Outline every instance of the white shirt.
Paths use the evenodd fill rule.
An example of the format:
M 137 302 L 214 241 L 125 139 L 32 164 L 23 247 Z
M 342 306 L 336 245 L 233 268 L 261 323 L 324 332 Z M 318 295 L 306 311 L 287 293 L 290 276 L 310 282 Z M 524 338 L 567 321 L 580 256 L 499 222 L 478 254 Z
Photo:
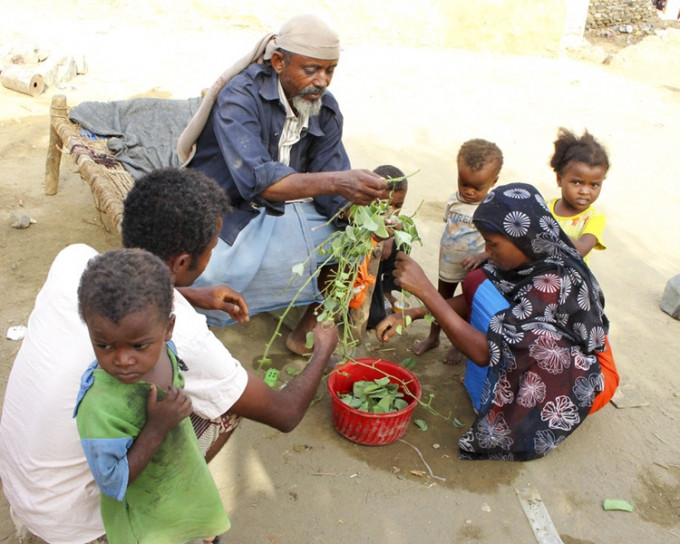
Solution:
M 28 331 L 13 365 L 6 389 L 0 428 L 0 472 L 4 493 L 16 517 L 33 533 L 52 544 L 84 544 L 104 534 L 99 508 L 99 493 L 82 450 L 75 420 L 72 415 L 82 373 L 95 358 L 88 332 L 77 311 L 77 285 L 88 260 L 98 253 L 82 243 L 66 247 L 55 259 L 28 322 Z M 186 390 L 198 414 L 212 419 L 227 411 L 242 394 L 247 382 L 247 372 L 209 330 L 205 321 L 176 290 L 175 307 L 176 323 L 173 336 L 179 355 L 190 370 L 184 372 Z
M 284 107 L 286 112 L 286 116 L 278 144 L 278 161 L 288 166 L 290 165 L 290 155 L 292 147 L 300 140 L 301 134 L 303 129 L 307 129 L 309 124 L 309 115 L 299 116 L 295 114 L 286 96 L 279 78 L 278 83 L 278 90 L 279 98 Z M 309 202 L 314 200 L 310 197 L 286 201 L 287 203 L 296 202 Z
M 278 148 L 279 154 L 278 161 L 288 166 L 290 162 L 290 152 L 293 145 L 299 141 L 303 128 L 308 128 L 308 116 L 302 117 L 298 117 L 294 112 L 288 101 L 279 78 L 278 83 L 278 90 L 279 98 L 284 106 L 286 113 L 286 118 L 282 130 L 281 136 L 278 143 Z

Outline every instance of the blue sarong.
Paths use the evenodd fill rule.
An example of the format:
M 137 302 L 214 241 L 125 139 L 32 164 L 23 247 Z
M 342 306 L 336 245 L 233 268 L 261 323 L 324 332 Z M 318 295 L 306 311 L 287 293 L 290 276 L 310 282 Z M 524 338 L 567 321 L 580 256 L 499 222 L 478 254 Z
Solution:
M 205 270 L 193 285 L 199 286 L 226 285 L 243 294 L 251 315 L 287 307 L 294 300 L 293 305 L 306 305 L 322 301 L 316 278 L 312 278 L 323 259 L 316 254 L 307 259 L 337 229 L 322 215 L 317 212 L 312 202 L 294 202 L 286 204 L 283 216 L 266 215 L 264 209 L 240 232 L 232 246 L 220 239 Z M 226 326 L 236 322 L 225 312 L 214 310 L 198 310 L 206 316 L 209 324 L 217 326 Z M 307 260 L 302 276 L 293 275 L 292 267 Z

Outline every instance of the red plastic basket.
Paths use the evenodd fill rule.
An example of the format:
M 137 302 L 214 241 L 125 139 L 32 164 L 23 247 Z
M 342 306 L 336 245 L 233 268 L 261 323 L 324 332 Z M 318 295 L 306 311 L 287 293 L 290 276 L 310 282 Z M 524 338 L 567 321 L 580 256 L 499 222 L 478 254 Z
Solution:
M 413 411 L 421 394 L 421 387 L 419 381 L 411 371 L 396 363 L 380 359 L 366 358 L 348 362 L 338 368 L 328 377 L 327 385 L 331 398 L 331 414 L 334 427 L 344 437 L 356 443 L 373 446 L 390 444 L 402 437 L 407 431 Z M 353 408 L 341 401 L 336 395 L 350 392 L 355 381 L 378 379 L 390 375 L 394 381 L 402 381 L 406 386 L 400 385 L 399 390 L 405 393 L 404 400 L 410 402 L 408 406 L 398 411 L 384 414 L 375 414 Z

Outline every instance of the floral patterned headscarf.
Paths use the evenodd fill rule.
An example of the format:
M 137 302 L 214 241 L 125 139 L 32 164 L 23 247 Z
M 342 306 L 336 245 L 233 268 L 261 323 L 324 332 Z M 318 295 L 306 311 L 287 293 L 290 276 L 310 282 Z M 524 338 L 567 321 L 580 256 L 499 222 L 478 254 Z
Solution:
M 473 220 L 478 229 L 499 233 L 508 237 L 531 261 L 512 270 L 502 270 L 490 262 L 483 267 L 484 272 L 511 305 L 492 317 L 487 334 L 490 359 L 488 376 L 483 388 L 479 415 L 472 427 L 460 440 L 461 457 L 525 460 L 545 455 L 576 429 L 588 414 L 594 398 L 603 388 L 603 380 L 596 352 L 604 350 L 608 322 L 603 310 L 604 300 L 599 284 L 553 216 L 540 193 L 531 185 L 518 183 L 500 186 L 491 192 L 475 211 Z

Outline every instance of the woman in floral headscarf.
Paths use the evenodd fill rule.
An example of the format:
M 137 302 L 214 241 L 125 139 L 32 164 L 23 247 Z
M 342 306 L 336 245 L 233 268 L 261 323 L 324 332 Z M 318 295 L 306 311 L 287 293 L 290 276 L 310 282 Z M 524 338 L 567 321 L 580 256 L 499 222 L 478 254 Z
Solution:
M 422 268 L 406 255 L 400 255 L 395 273 L 396 283 L 420 298 L 428 308 L 412 312 L 411 318 L 422 317 L 426 311 L 431 312 L 453 343 L 477 365 L 488 368 L 478 399 L 471 393 L 479 417 L 459 441 L 461 459 L 527 460 L 546 455 L 576 429 L 588 415 L 608 402 L 619 381 L 607 341 L 608 321 L 603 311 L 604 299 L 598 283 L 550 212 L 540 193 L 532 185 L 513 183 L 494 189 L 479 206 L 472 219 L 485 240 L 490 259 L 477 274 L 469 274 L 466 280 L 496 293 L 495 306 L 482 308 L 486 325 L 474 328 L 464 317 L 475 321 L 475 293 L 465 302 L 459 297 L 446 302 L 426 278 Z M 395 313 L 377 327 L 378 338 L 386 342 L 393 334 L 401 315 Z M 483 307 L 492 298 L 487 294 L 481 297 Z

